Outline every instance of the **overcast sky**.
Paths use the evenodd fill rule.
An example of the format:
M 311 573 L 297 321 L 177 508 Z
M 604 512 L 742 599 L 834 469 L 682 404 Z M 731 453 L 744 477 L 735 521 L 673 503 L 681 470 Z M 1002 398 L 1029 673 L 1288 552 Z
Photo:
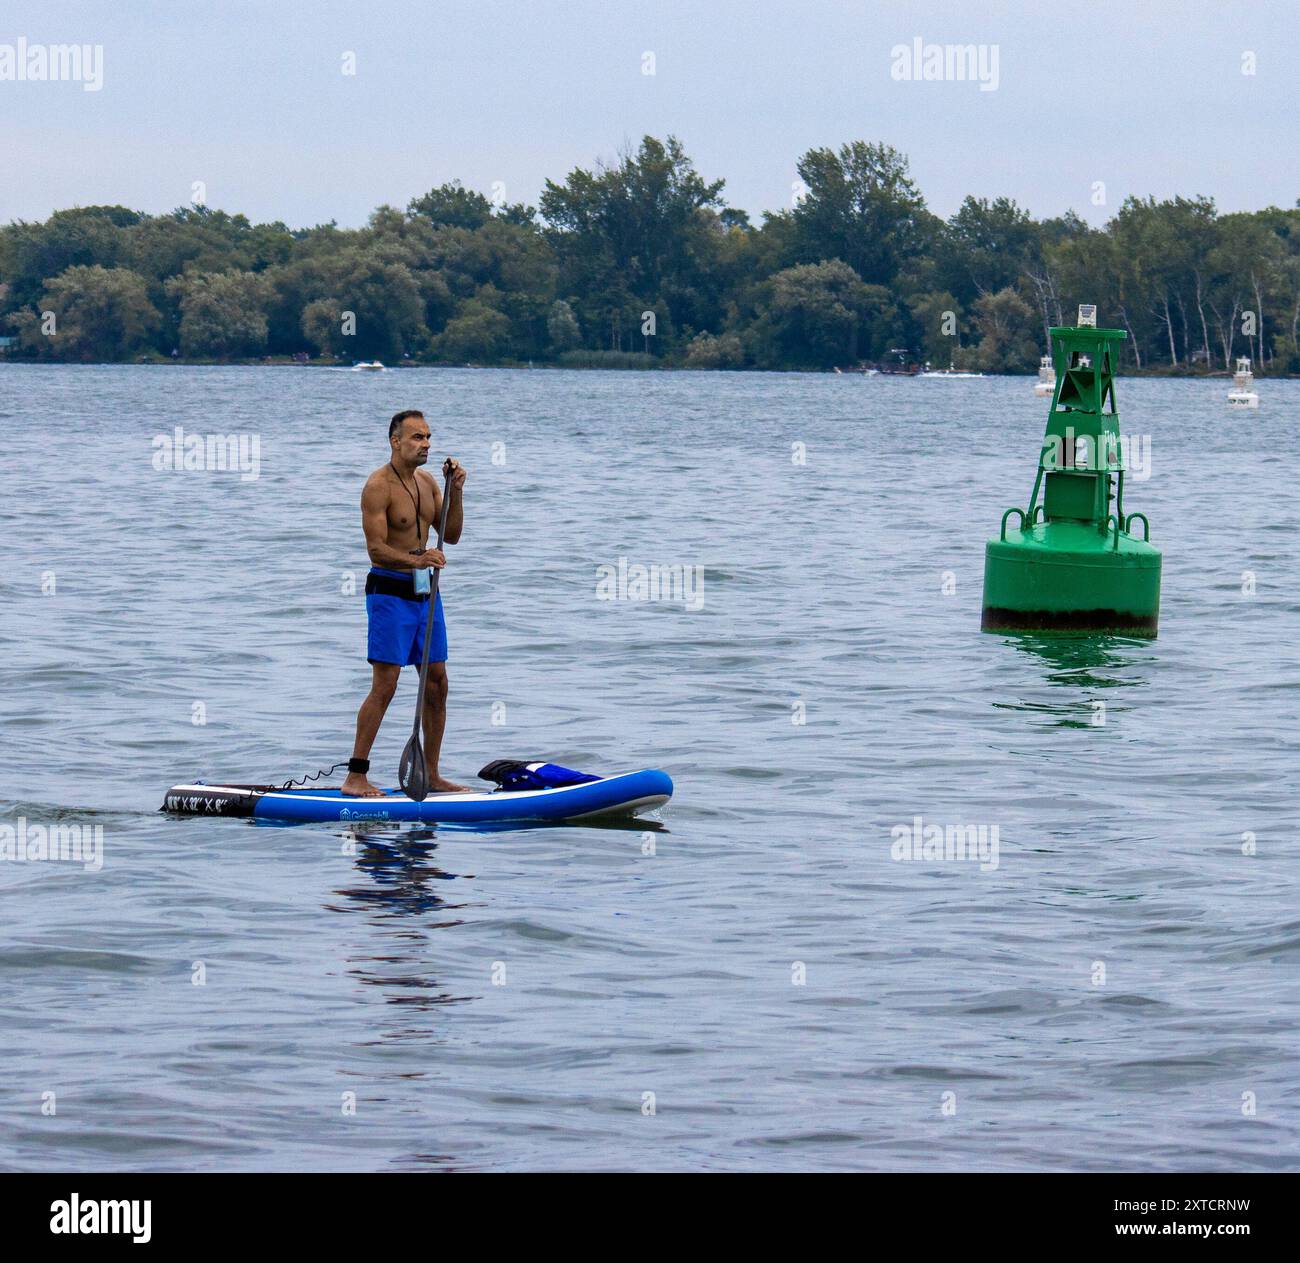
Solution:
M 904 152 L 932 211 L 948 216 L 966 194 L 1011 196 L 1040 217 L 1075 210 L 1097 224 L 1130 195 L 1209 194 L 1223 210 L 1295 205 L 1300 193 L 1300 5 L 1269 0 L 1117 0 L 834 3 L 829 0 L 322 0 L 167 0 L 4 0 L 0 7 L 0 76 L 6 44 L 102 44 L 103 89 L 87 93 L 81 84 L 0 81 L 0 220 L 43 218 L 56 208 L 112 202 L 156 213 L 190 202 L 195 181 L 204 183 L 208 205 L 297 226 L 331 220 L 357 227 L 381 202 L 402 206 L 429 187 L 455 178 L 488 194 L 499 181 L 508 200 L 535 203 L 544 181 L 614 154 L 646 133 L 679 136 L 704 177 L 726 179 L 726 200 L 754 214 L 789 206 L 797 156 L 809 148 L 862 139 L 885 141 Z M 976 43 L 997 59 L 997 86 L 958 81 L 910 82 L 893 77 L 893 47 Z M 355 53 L 355 75 L 344 75 L 344 54 Z M 1105 205 L 1094 205 L 1094 183 L 1104 183 Z

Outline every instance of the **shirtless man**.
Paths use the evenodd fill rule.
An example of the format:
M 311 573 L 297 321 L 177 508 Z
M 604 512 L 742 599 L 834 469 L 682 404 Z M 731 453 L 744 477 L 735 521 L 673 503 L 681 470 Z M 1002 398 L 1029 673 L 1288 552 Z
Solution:
M 416 571 L 446 566 L 444 552 L 427 546 L 430 526 L 440 520 L 442 493 L 434 478 L 420 468 L 428 462 L 431 434 L 421 412 L 406 409 L 393 416 L 389 429 L 391 461 L 369 476 L 361 497 L 362 521 L 372 567 L 367 578 L 368 659 L 372 665 L 372 686 L 358 713 L 354 749 L 342 794 L 373 797 L 383 792 L 368 780 L 369 752 L 394 693 L 403 665 L 421 665 L 429 596 L 417 594 Z M 461 791 L 467 788 L 444 779 L 439 772 L 439 755 L 445 725 L 448 682 L 446 670 L 447 640 L 441 593 L 436 599 L 423 716 L 423 744 L 431 792 Z M 451 485 L 445 544 L 458 544 L 463 528 L 462 490 L 467 474 L 457 461 L 451 460 Z

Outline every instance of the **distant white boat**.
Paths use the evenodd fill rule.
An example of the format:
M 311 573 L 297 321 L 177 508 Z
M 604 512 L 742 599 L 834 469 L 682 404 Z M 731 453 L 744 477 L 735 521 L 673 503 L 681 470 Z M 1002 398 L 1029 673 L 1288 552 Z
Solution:
M 984 373 L 958 370 L 951 364 L 947 370 L 933 370 L 928 361 L 919 376 L 923 378 L 958 379 L 965 379 L 984 378 Z
M 1033 388 L 1034 396 L 1051 396 L 1055 393 L 1056 381 L 1056 375 L 1051 355 L 1041 357 L 1038 373 L 1038 379 Z
M 1259 405 L 1259 397 L 1254 388 L 1254 382 L 1250 358 L 1240 356 L 1237 361 L 1237 367 L 1233 380 L 1233 386 L 1227 397 L 1228 407 L 1235 409 L 1257 409 Z
M 354 365 L 351 371 L 358 372 L 366 371 L 371 372 L 379 372 L 386 371 L 382 362 L 376 360 L 372 362 L 359 362 Z

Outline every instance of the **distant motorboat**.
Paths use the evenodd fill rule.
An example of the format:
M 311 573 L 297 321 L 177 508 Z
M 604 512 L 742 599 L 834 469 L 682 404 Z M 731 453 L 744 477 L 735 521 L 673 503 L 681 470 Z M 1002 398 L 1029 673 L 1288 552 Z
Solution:
M 1233 386 L 1227 397 L 1228 407 L 1235 409 L 1255 409 L 1259 407 L 1259 397 L 1254 388 L 1254 382 L 1250 359 L 1246 357 L 1238 357 L 1236 370 L 1233 380 Z
M 379 372 L 386 371 L 382 362 L 376 360 L 372 362 L 359 362 L 354 365 L 351 371 L 358 372 Z
M 1051 355 L 1041 357 L 1038 373 L 1038 379 L 1033 388 L 1034 396 L 1053 396 L 1056 386 L 1056 375 Z
M 928 362 L 919 376 L 923 378 L 956 379 L 966 379 L 983 378 L 984 374 L 980 372 L 974 372 L 962 370 L 956 370 L 952 363 L 947 370 L 933 370 Z
M 884 359 L 878 362 L 877 369 L 880 375 L 891 376 L 917 376 L 920 371 L 920 363 L 913 358 L 913 352 L 911 348 L 891 348 Z

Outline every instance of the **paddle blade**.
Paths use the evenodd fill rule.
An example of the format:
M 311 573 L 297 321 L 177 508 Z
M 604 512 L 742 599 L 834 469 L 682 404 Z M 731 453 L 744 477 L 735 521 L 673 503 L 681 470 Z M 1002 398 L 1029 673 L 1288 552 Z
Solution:
M 399 767 L 399 784 L 402 790 L 410 799 L 419 802 L 426 798 L 428 791 L 427 771 L 419 735 L 413 735 L 403 750 Z

